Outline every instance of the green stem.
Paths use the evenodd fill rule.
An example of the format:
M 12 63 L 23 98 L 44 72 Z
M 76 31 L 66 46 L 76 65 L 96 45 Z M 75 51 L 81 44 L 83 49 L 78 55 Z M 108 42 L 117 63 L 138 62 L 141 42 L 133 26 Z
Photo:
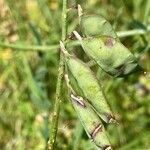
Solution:
M 11 44 L 5 44 L 0 42 L 0 47 L 5 48 L 10 48 L 19 50 L 34 51 L 40 51 L 47 52 L 58 49 L 59 47 L 58 43 L 57 45 L 45 46 L 39 46 L 31 45 L 25 46 L 27 45 Z M 136 29 L 125 31 L 121 31 L 117 32 L 118 37 L 121 38 L 130 36 L 139 35 L 148 34 L 146 33 L 150 32 L 150 25 L 149 27 L 148 25 L 147 30 L 140 29 Z M 68 47 L 77 46 L 81 44 L 77 41 L 69 41 L 64 43 L 67 44 Z M 55 54 L 58 51 L 54 51 Z
M 58 49 L 59 49 L 59 45 L 58 44 L 56 45 L 46 46 L 42 45 L 44 46 L 31 45 L 25 46 L 27 45 L 19 44 L 7 44 L 9 43 L 5 44 L 0 42 L 0 47 L 4 48 L 8 48 L 24 51 L 36 51 L 34 52 L 38 51 L 47 52 L 52 52 L 54 53 L 59 52 L 55 50 Z M 77 41 L 73 41 L 69 42 L 63 42 L 69 47 L 80 45 L 81 44 Z
M 150 25 L 149 27 L 148 25 L 147 30 L 141 29 L 136 29 L 125 31 L 123 31 L 117 32 L 117 34 L 119 38 L 131 36 L 135 35 L 139 35 L 148 34 L 146 33 L 150 32 Z
M 56 140 L 57 131 L 58 127 L 59 114 L 60 110 L 61 94 L 62 85 L 64 70 L 64 58 L 62 52 L 60 52 L 60 56 L 59 71 L 57 82 L 56 89 L 56 99 L 55 99 L 53 115 L 51 124 L 52 124 L 51 128 L 50 137 L 48 143 L 48 150 L 52 150 L 54 149 L 54 145 Z M 66 25 L 67 11 L 67 0 L 63 0 L 63 4 L 62 17 L 62 41 L 65 41 L 66 37 L 67 23 Z

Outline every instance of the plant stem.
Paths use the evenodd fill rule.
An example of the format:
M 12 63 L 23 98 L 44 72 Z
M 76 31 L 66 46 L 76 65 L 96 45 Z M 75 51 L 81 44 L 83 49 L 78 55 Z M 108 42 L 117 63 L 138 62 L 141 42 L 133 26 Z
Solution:
M 58 44 L 49 46 L 44 46 L 44 45 L 42 46 L 38 45 L 40 46 L 36 45 L 30 45 L 26 46 L 25 44 L 11 44 L 5 43 L 5 44 L 0 42 L 0 47 L 5 48 L 9 48 L 18 50 L 23 51 L 36 51 L 34 52 L 38 51 L 47 52 L 51 52 L 55 53 L 57 52 L 56 49 L 59 49 L 59 45 Z M 76 46 L 80 45 L 79 41 L 72 41 L 68 42 L 63 42 L 66 44 L 67 44 L 68 47 Z
M 53 50 L 55 50 L 59 48 L 59 45 L 43 46 L 28 45 L 28 46 L 22 44 L 18 45 L 20 44 L 7 44 L 9 43 L 5 44 L 0 42 L 0 47 L 5 48 L 10 48 L 19 50 L 34 51 L 38 51 L 49 52 Z M 117 32 L 118 37 L 121 38 L 130 36 L 139 35 L 148 34 L 146 33 L 150 32 L 150 25 L 149 27 L 148 25 L 147 30 L 140 29 L 136 29 L 125 31 L 121 31 Z M 66 43 L 68 47 L 77 46 L 81 44 L 77 41 L 70 41 L 72 42 L 68 41 L 70 42 L 65 42 L 65 45 Z M 55 53 L 58 51 L 52 51 Z
M 147 33 L 150 32 L 150 25 L 149 27 L 148 25 L 147 30 L 141 29 L 136 29 L 125 31 L 123 31 L 117 32 L 117 34 L 119 38 L 131 36 L 136 35 L 142 35 Z
M 64 59 L 63 54 L 64 53 L 60 52 L 60 56 L 59 71 L 57 82 L 56 89 L 56 98 L 54 104 L 54 108 L 52 120 L 51 124 L 52 124 L 50 133 L 50 137 L 48 143 L 48 150 L 52 150 L 54 149 L 54 145 L 56 140 L 57 131 L 58 127 L 59 114 L 60 110 L 61 94 L 62 85 L 64 70 Z M 66 22 L 67 14 L 67 0 L 63 0 L 63 4 L 62 17 L 62 41 L 64 42 L 66 38 L 67 26 Z

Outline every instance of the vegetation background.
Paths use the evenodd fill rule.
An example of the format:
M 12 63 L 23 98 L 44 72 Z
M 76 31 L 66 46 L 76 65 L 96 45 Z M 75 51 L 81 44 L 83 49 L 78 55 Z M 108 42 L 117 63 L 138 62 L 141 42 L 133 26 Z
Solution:
M 55 98 L 56 82 L 58 73 L 59 51 L 59 41 L 61 38 L 61 23 L 62 1 L 58 0 L 0 0 L 0 150 L 42 150 L 46 149 L 46 145 L 49 135 L 49 131 L 52 111 Z M 110 21 L 116 31 L 120 31 L 121 42 L 127 47 L 138 57 L 140 65 L 144 68 L 144 72 L 136 73 L 124 78 L 112 78 L 96 66 L 91 67 L 96 74 L 103 86 L 110 105 L 119 121 L 119 125 L 107 126 L 106 127 L 110 140 L 115 150 L 150 150 L 150 60 L 150 0 L 87 0 L 83 1 L 79 0 L 68 0 L 68 8 L 73 8 L 68 10 L 68 18 L 67 22 L 68 28 L 68 36 L 74 29 L 78 29 L 78 21 L 77 12 L 74 6 L 78 3 L 82 6 L 85 12 L 92 14 L 101 14 Z M 84 131 L 70 102 L 67 97 L 67 89 L 64 82 L 62 93 L 62 98 L 56 147 L 57 150 L 91 150 L 92 146 Z M 89 61 L 80 46 L 73 46 L 69 48 L 74 51 L 75 55 L 86 62 Z

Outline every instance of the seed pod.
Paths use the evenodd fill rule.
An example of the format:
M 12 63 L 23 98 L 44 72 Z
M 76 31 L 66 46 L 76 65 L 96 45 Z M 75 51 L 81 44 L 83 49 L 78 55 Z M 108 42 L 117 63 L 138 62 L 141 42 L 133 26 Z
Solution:
M 66 63 L 68 71 L 68 76 L 72 87 L 75 92 L 76 93 L 81 96 L 88 100 L 89 102 L 94 108 L 98 113 L 101 118 L 106 122 L 109 123 L 114 122 L 113 116 L 109 106 L 104 95 L 101 87 L 98 80 L 97 79 L 93 74 L 89 67 L 84 63 L 78 59 L 70 55 L 65 51 L 66 61 Z
M 80 25 L 82 34 L 87 37 L 91 37 L 89 36 L 95 37 L 104 35 L 106 36 L 110 36 L 114 38 L 117 38 L 117 36 L 114 30 L 109 22 L 103 17 L 99 15 L 83 15 L 82 14 L 81 19 Z
M 112 150 L 110 143 L 106 134 L 106 132 L 102 123 L 100 119 L 96 113 L 91 107 L 89 103 L 81 97 L 71 94 L 71 100 L 74 107 L 81 122 L 87 134 L 91 140 L 95 143 L 97 147 L 101 148 L 103 150 Z
M 133 54 L 122 44 L 117 40 L 111 37 L 105 36 L 101 36 L 96 38 L 92 38 L 92 37 L 82 39 L 80 35 L 75 31 L 73 32 L 77 38 L 80 42 L 86 54 L 91 58 L 106 72 L 115 77 L 128 75 L 129 74 L 140 68 L 138 64 L 137 65 L 137 60 Z

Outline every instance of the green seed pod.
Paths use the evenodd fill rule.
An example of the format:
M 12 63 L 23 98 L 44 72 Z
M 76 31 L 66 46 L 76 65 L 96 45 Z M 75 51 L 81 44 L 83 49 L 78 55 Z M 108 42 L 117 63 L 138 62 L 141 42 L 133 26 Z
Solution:
M 114 38 L 117 38 L 117 36 L 114 30 L 109 22 L 103 17 L 99 15 L 82 15 L 81 17 L 80 28 L 81 26 L 81 31 L 84 36 L 88 37 L 92 36 L 93 37 L 105 35 L 106 36 L 110 36 Z
M 102 123 L 96 112 L 92 109 L 89 103 L 81 97 L 77 96 L 76 96 L 73 94 L 71 94 L 71 100 L 74 107 L 81 122 L 86 132 L 89 137 L 95 144 L 95 145 L 103 150 L 112 150 L 110 143 L 106 134 L 106 132 Z
M 79 95 L 83 97 L 89 101 L 89 102 L 94 108 L 98 113 L 101 118 L 106 122 L 109 123 L 114 122 L 113 116 L 109 106 L 106 100 L 99 82 L 93 74 L 89 67 L 84 63 L 78 59 L 70 55 L 65 51 L 64 52 L 66 59 L 65 57 L 68 73 L 68 75 L 72 89 Z
M 74 33 L 77 38 L 81 43 L 82 47 L 87 55 L 91 58 L 106 72 L 115 77 L 128 75 L 129 74 L 140 68 L 138 64 L 137 65 L 137 60 L 135 57 L 125 46 L 115 39 L 111 37 L 106 36 L 102 36 L 95 38 L 90 38 L 92 37 L 82 39 L 79 34 L 75 31 L 74 32 Z
M 99 83 L 97 82 L 99 82 L 93 74 L 89 67 L 78 59 L 73 57 L 70 57 L 66 59 L 66 62 L 68 70 L 68 74 L 70 81 L 71 85 L 77 94 L 79 93 L 78 91 L 80 90 L 80 94 L 87 99 L 96 110 L 104 121 L 108 123 L 113 121 L 113 116 L 109 106 L 106 100 L 101 87 Z M 76 84 L 76 88 L 75 86 Z

